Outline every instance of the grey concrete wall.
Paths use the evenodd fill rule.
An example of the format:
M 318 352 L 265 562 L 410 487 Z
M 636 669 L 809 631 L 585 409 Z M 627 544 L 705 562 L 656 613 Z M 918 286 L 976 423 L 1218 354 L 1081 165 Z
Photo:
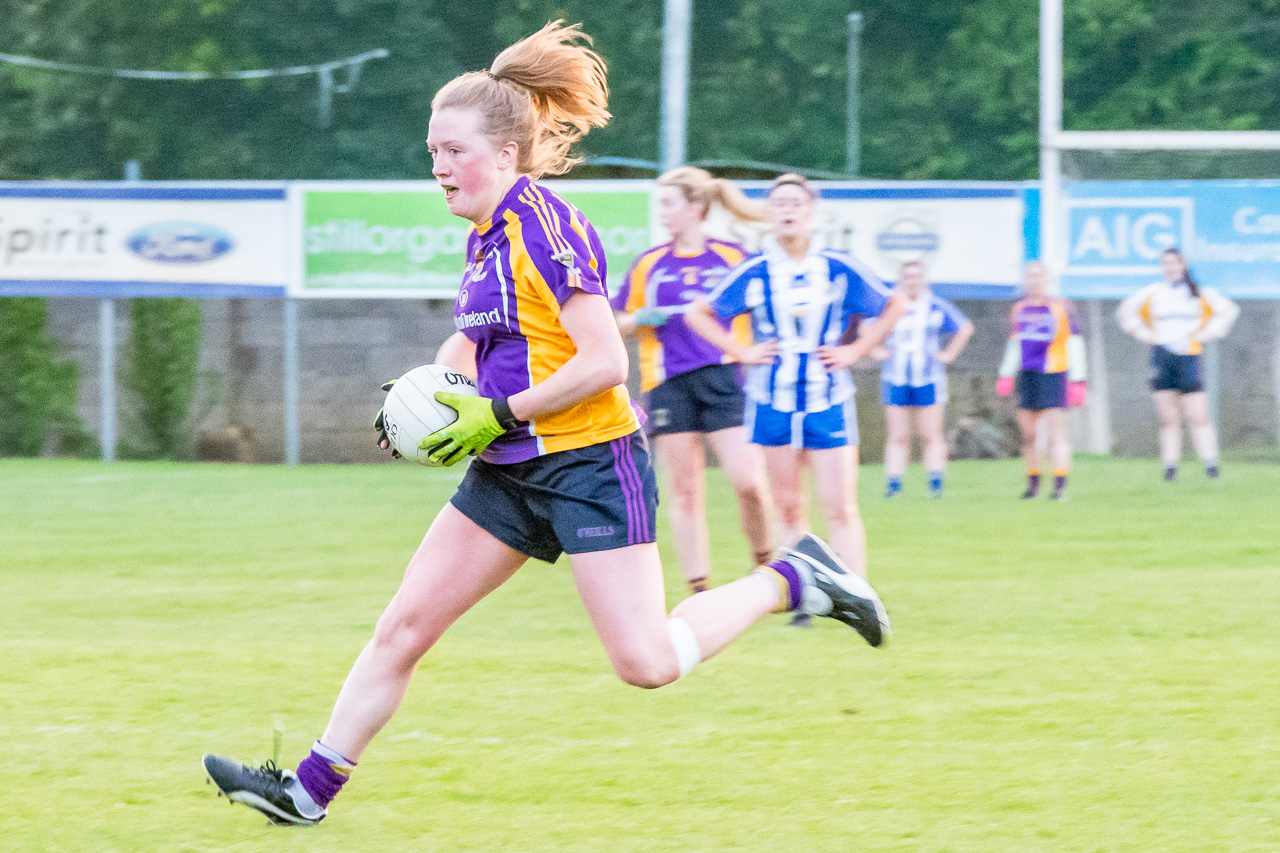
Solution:
M 452 330 L 452 305 L 412 300 L 311 300 L 300 303 L 300 387 L 301 455 L 304 462 L 368 462 L 386 458 L 373 447 L 371 421 L 382 399 L 378 384 L 428 360 Z M 222 300 L 203 300 L 202 376 L 191 433 L 193 454 L 197 434 L 240 425 L 249 429 L 258 461 L 284 460 L 282 304 L 278 299 Z M 1222 390 L 1220 423 L 1224 448 L 1277 447 L 1278 437 L 1275 375 L 1280 318 L 1278 302 L 1244 302 L 1240 319 L 1232 335 L 1221 344 Z M 1012 432 L 1012 402 L 994 397 L 994 383 L 1005 340 L 1009 302 L 961 301 L 958 306 L 976 323 L 976 334 L 950 373 L 949 425 L 964 416 L 978 416 Z M 1154 456 L 1157 450 L 1155 418 L 1147 388 L 1147 348 L 1122 333 L 1113 321 L 1115 303 L 1107 302 L 1102 310 L 1115 452 L 1127 456 Z M 92 299 L 50 300 L 51 329 L 69 355 L 81 364 L 80 412 L 92 432 L 98 426 L 98 302 Z M 863 459 L 880 459 L 884 432 L 877 371 L 859 369 L 856 373 Z M 128 300 L 116 301 L 120 343 L 128 335 Z M 1072 418 L 1078 447 L 1084 447 L 1085 417 L 1077 411 Z M 122 392 L 120 433 L 126 433 L 131 402 Z

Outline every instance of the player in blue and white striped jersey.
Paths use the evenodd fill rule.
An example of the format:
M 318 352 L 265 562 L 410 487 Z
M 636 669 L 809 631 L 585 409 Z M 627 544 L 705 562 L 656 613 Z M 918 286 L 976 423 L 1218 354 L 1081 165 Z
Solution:
M 905 309 L 905 300 L 893 294 L 872 271 L 846 254 L 816 246 L 810 236 L 815 194 L 802 176 L 783 175 L 770 190 L 768 211 L 772 234 L 763 251 L 733 268 L 712 292 L 685 315 L 689 326 L 751 369 L 746 382 L 748 439 L 763 448 L 771 492 L 778 512 L 783 544 L 798 540 L 806 523 L 801 474 L 806 462 L 812 467 L 819 501 L 828 524 L 830 546 L 855 572 L 866 577 L 865 532 L 855 504 L 858 436 L 852 377 L 846 369 L 885 338 Z M 755 343 L 747 346 L 733 339 L 717 321 L 750 313 Z M 858 318 L 880 318 L 850 343 Z
M 886 427 L 885 465 L 887 499 L 901 492 L 901 482 L 910 454 L 911 424 L 913 411 L 922 444 L 922 452 L 932 497 L 941 497 L 947 457 L 947 447 L 943 431 L 943 409 L 947 399 L 946 366 L 952 363 L 967 343 L 974 330 L 973 324 L 951 303 L 930 291 L 923 263 L 909 260 L 901 266 L 896 290 L 909 300 L 907 310 L 883 346 L 872 351 L 873 357 L 882 362 L 882 401 L 885 407 Z M 953 335 L 946 348 L 942 344 L 943 335 Z

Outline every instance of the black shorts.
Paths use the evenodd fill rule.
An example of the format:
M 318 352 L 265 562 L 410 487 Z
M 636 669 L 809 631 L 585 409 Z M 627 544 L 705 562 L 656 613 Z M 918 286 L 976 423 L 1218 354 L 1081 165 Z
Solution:
M 1016 383 L 1019 409 L 1037 411 L 1067 407 L 1067 372 L 1045 373 L 1035 371 L 1023 370 L 1018 373 Z
M 562 451 L 511 464 L 496 464 L 474 459 L 451 502 L 458 510 L 506 545 L 533 558 L 554 563 L 562 552 L 572 554 L 611 550 L 634 544 L 656 542 L 657 485 L 645 437 L 639 431 L 612 441 L 573 450 Z
M 1152 348 L 1151 363 L 1152 369 L 1151 390 L 1156 391 L 1171 390 L 1186 394 L 1203 391 L 1202 366 L 1202 357 L 1198 355 L 1179 355 L 1159 346 Z
M 645 411 L 649 417 L 648 430 L 650 435 L 689 432 L 709 433 L 744 424 L 745 397 L 739 380 L 739 367 L 735 363 L 705 366 L 671 377 L 650 391 L 646 400 Z

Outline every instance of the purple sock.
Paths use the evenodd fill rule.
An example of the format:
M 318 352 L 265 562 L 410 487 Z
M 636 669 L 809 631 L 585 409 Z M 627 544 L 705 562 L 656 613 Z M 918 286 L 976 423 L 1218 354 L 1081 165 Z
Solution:
M 309 755 L 298 765 L 296 772 L 299 782 L 319 807 L 326 808 L 337 795 L 349 778 L 351 769 L 355 766 L 354 762 L 346 762 L 349 766 L 344 766 L 335 762 L 331 758 L 319 753 L 313 748 Z
M 1055 482 L 1054 487 L 1056 491 L 1061 491 L 1065 488 L 1067 480 L 1067 475 L 1055 475 Z
M 768 563 L 766 567 L 787 581 L 789 595 L 787 610 L 792 611 L 798 609 L 802 600 L 803 588 L 803 582 L 795 568 L 788 561 L 779 559 Z

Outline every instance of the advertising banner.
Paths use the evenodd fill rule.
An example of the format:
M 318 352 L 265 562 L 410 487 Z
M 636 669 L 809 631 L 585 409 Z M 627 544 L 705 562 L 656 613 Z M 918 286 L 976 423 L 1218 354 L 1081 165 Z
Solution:
M 284 185 L 184 184 L 0 183 L 0 295 L 73 296 L 281 296 L 286 291 L 288 222 Z
M 955 184 L 898 182 L 872 185 L 817 182 L 820 195 L 815 212 L 815 238 L 824 245 L 848 252 L 890 283 L 897 278 L 900 265 L 909 260 L 923 262 L 935 292 L 950 298 L 1009 298 L 1018 291 L 1027 248 L 1024 239 L 1026 209 L 1021 184 Z M 760 231 L 733 224 L 727 229 L 752 249 L 760 244 Z M 764 198 L 768 184 L 745 184 L 749 195 Z
M 433 182 L 384 182 L 376 183 L 300 183 L 292 186 L 301 235 L 302 268 L 294 295 L 306 297 L 343 298 L 404 298 L 453 299 L 457 294 L 465 264 L 464 254 L 470 223 L 448 212 L 439 186 Z M 581 209 L 597 230 L 605 247 L 610 281 L 618 281 L 638 254 L 649 246 L 649 194 L 653 183 L 644 181 L 541 181 Z
M 1159 255 L 1166 247 L 1182 248 L 1197 280 L 1234 298 L 1280 298 L 1280 181 L 1213 181 L 1095 181 L 1066 183 L 1063 188 L 1067 257 L 1060 285 L 1064 296 L 1083 298 L 1122 298 L 1160 278 Z

